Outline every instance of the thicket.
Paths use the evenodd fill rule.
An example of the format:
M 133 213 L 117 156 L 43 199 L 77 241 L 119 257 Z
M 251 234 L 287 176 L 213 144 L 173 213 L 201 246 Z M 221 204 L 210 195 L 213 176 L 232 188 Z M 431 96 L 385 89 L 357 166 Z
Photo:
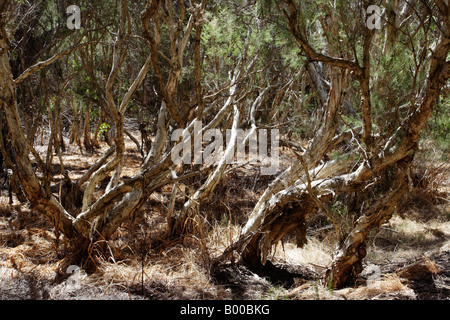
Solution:
M 151 196 L 165 187 L 171 187 L 171 199 L 167 211 L 168 236 L 175 238 L 198 233 L 203 209 L 220 191 L 221 181 L 238 167 L 225 163 L 226 155 L 210 166 L 187 164 L 175 166 L 170 157 L 172 131 L 183 128 L 188 137 L 195 136 L 195 120 L 202 121 L 203 130 L 214 128 L 232 133 L 224 154 L 230 154 L 236 147 L 237 129 L 247 129 L 249 133 L 272 128 L 279 129 L 281 146 L 291 149 L 292 161 L 273 177 L 250 211 L 240 236 L 213 262 L 218 264 L 238 254 L 249 266 L 264 264 L 272 250 L 281 239 L 295 232 L 299 247 L 305 245 L 308 218 L 323 213 L 335 230 L 338 249 L 333 262 L 324 274 L 324 281 L 332 287 L 348 286 L 361 271 L 366 251 L 366 238 L 370 231 L 388 220 L 404 199 L 411 181 L 411 166 L 419 144 L 434 144 L 435 161 L 446 161 L 448 156 L 449 102 L 448 92 L 450 32 L 449 9 L 445 1 L 387 1 L 382 3 L 381 30 L 367 28 L 369 1 L 188 1 L 149 0 L 142 3 L 127 1 L 80 1 L 82 29 L 69 30 L 66 26 L 68 1 L 4 1 L 0 3 L 1 22 L 0 57 L 1 138 L 2 166 L 9 169 L 8 183 L 18 199 L 44 215 L 54 224 L 55 233 L 67 240 L 73 261 L 95 269 L 95 260 L 91 255 L 93 244 L 111 239 L 119 226 L 138 214 Z M 76 145 L 83 155 L 103 152 L 76 180 L 65 165 L 67 144 Z M 139 155 L 140 168 L 130 176 L 124 174 L 125 157 L 131 154 L 125 147 L 125 137 L 132 140 Z M 182 205 L 174 206 L 180 195 L 184 196 Z

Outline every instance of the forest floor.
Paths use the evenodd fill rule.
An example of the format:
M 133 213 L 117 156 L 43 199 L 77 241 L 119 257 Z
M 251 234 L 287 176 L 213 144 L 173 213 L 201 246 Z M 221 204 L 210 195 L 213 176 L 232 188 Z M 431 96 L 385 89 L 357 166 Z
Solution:
M 431 196 L 421 191 L 412 191 L 407 202 L 392 219 L 370 235 L 364 269 L 354 287 L 338 290 L 329 290 L 319 282 L 331 260 L 334 244 L 334 232 L 323 217 L 316 217 L 309 223 L 308 243 L 302 250 L 296 247 L 294 238 L 287 237 L 283 243 L 279 244 L 264 268 L 251 270 L 239 264 L 226 264 L 212 269 L 212 257 L 217 256 L 239 233 L 249 213 L 271 178 L 259 175 L 257 168 L 241 168 L 229 173 L 217 189 L 210 203 L 202 207 L 203 219 L 198 220 L 198 234 L 175 240 L 168 237 L 166 216 L 171 187 L 166 187 L 151 196 L 145 207 L 133 220 L 123 224 L 109 241 L 96 243 L 93 250 L 97 257 L 97 271 L 89 275 L 81 269 L 70 274 L 74 267 L 68 266 L 65 258 L 67 250 L 62 236 L 57 239 L 52 223 L 13 197 L 13 203 L 9 205 L 7 189 L 0 188 L 0 299 L 254 299 L 450 299 L 450 175 L 448 167 L 433 176 L 435 187 Z M 69 146 L 65 154 L 65 164 L 72 179 L 77 179 L 102 154 L 100 149 L 94 154 L 81 154 L 78 147 Z M 124 175 L 131 176 L 139 167 L 141 158 L 132 142 L 128 141 Z M 60 180 L 58 160 L 55 156 L 54 182 Z M 290 162 L 289 151 L 283 153 L 285 164 Z M 418 178 L 422 179 L 432 171 L 428 169 Z M 179 207 L 182 203 L 183 197 L 176 202 Z M 194 187 L 200 181 L 190 181 Z M 186 187 L 184 193 L 193 191 Z

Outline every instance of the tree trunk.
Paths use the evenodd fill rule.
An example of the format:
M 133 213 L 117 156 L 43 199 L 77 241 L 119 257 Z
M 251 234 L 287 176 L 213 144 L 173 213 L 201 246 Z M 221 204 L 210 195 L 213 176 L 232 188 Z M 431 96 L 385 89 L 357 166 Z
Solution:
M 360 84 L 363 129 L 361 133 L 351 128 L 350 139 L 359 147 L 348 153 L 345 160 L 340 160 L 337 165 L 330 161 L 322 166 L 318 162 L 340 142 L 349 139 L 347 132 L 335 135 L 338 122 L 335 111 L 342 105 L 343 99 L 342 94 L 347 84 L 338 82 L 339 78 L 332 79 L 330 91 L 326 99 L 326 82 L 321 80 L 322 75 L 317 70 L 320 65 L 310 63 L 308 68 L 320 101 L 327 99 L 326 111 L 321 126 L 299 159 L 269 185 L 253 210 L 245 227 L 239 237 L 222 256 L 228 254 L 232 250 L 242 250 L 243 260 L 251 264 L 264 263 L 271 248 L 286 233 L 300 227 L 298 244 L 302 245 L 302 222 L 307 215 L 322 210 L 330 220 L 334 220 L 323 203 L 318 199 L 349 193 L 353 193 L 376 181 L 371 180 L 384 170 L 398 170 L 397 175 L 391 190 L 379 200 L 367 199 L 371 205 L 359 218 L 354 228 L 343 238 L 337 255 L 325 278 L 331 288 L 335 288 L 343 286 L 351 282 L 362 269 L 362 259 L 366 256 L 365 239 L 370 230 L 389 219 L 396 205 L 401 201 L 406 189 L 406 176 L 420 134 L 436 103 L 440 90 L 449 76 L 450 67 L 446 59 L 450 44 L 450 31 L 448 17 L 444 18 L 445 33 L 437 44 L 432 54 L 428 78 L 417 100 L 419 105 L 412 105 L 410 116 L 387 142 L 373 136 L 372 125 L 370 81 L 370 51 L 374 33 L 366 29 L 363 34 L 364 37 L 362 67 L 357 63 L 341 58 L 335 58 L 315 51 L 300 30 L 297 22 L 298 12 L 294 1 L 287 0 L 291 15 L 287 16 L 292 33 L 306 55 L 312 60 L 341 69 L 345 75 L 349 70 Z M 448 13 L 448 7 L 442 6 L 441 10 Z M 340 232 L 336 230 L 340 239 Z
M 81 140 L 80 136 L 81 118 L 81 108 L 78 107 L 75 96 L 73 96 L 72 99 L 71 103 L 71 107 L 74 119 L 71 128 L 70 134 L 69 143 L 72 144 L 76 143 L 79 147 L 80 151 L 82 151 Z
M 216 187 L 221 180 L 227 164 L 227 159 L 234 155 L 237 141 L 237 130 L 240 118 L 240 114 L 238 109 L 235 104 L 235 100 L 236 84 L 230 88 L 230 95 L 222 109 L 226 113 L 230 113 L 231 108 L 233 108 L 233 122 L 230 141 L 221 159 L 217 161 L 217 166 L 214 171 L 210 174 L 205 182 L 184 205 L 180 213 L 170 216 L 168 220 L 169 229 L 172 236 L 179 236 L 184 232 L 187 219 L 194 216 L 199 209 L 201 202 L 211 197 Z M 194 137 L 199 134 L 202 138 L 204 132 L 217 120 L 213 119 L 205 128 L 196 128 L 197 126 L 193 125 L 192 134 Z M 236 81 L 239 75 L 237 71 L 232 81 Z M 199 156 L 201 161 L 202 154 L 194 154 L 194 158 Z M 199 132 L 195 132 L 195 130 L 199 130 Z
M 87 152 L 91 153 L 94 151 L 91 137 L 90 126 L 90 106 L 88 103 L 85 108 L 84 119 L 83 141 L 84 146 Z
M 252 248 L 244 248 L 245 255 L 244 259 L 248 261 L 254 261 L 261 260 L 264 264 L 271 246 L 281 238 L 278 234 L 283 236 L 297 227 L 303 226 L 303 221 L 308 214 L 315 212 L 318 208 L 308 202 L 312 200 L 307 196 L 303 164 L 298 160 L 271 183 L 259 200 L 252 212 L 246 225 L 241 234 L 241 239 L 247 238 L 249 234 L 254 234 L 253 238 L 259 238 L 250 240 Z M 338 74 L 334 76 L 329 93 L 326 99 L 325 110 L 322 117 L 322 124 L 315 136 L 310 142 L 308 149 L 303 152 L 302 156 L 308 169 L 316 166 L 333 144 L 333 140 L 337 127 L 337 113 L 343 101 L 343 90 L 345 86 L 347 74 Z M 321 174 L 322 178 L 326 174 L 332 175 L 341 172 L 342 168 L 346 168 L 345 164 L 334 171 L 323 170 Z M 323 74 L 313 73 L 316 83 L 323 83 Z M 286 232 L 273 232 L 275 228 L 280 228 L 281 224 L 288 227 Z M 261 249 L 255 250 L 255 241 L 261 242 Z M 280 225 L 271 221 L 281 217 Z M 291 209 L 302 207 L 300 215 L 296 214 L 298 210 Z M 264 232 L 264 236 L 260 237 L 259 232 Z M 314 72 L 315 68 L 310 68 L 309 72 Z M 293 223 L 290 221 L 298 221 Z
M 396 171 L 396 176 L 390 191 L 372 204 L 358 219 L 355 226 L 347 236 L 345 240 L 340 247 L 338 253 L 331 266 L 327 271 L 325 277 L 325 284 L 331 288 L 339 288 L 353 285 L 356 277 L 363 269 L 362 262 L 366 255 L 366 245 L 365 240 L 370 231 L 377 228 L 390 219 L 397 205 L 401 202 L 407 191 L 408 181 L 407 177 L 412 159 L 412 158 L 406 158 L 394 165 Z
M 1 105 L 5 112 L 6 120 L 9 132 L 11 132 L 11 146 L 14 150 L 15 160 L 15 169 L 23 191 L 28 200 L 34 209 L 42 213 L 55 223 L 55 228 L 62 231 L 71 244 L 71 248 L 77 248 L 77 251 L 87 251 L 88 238 L 81 237 L 73 225 L 74 219 L 62 206 L 52 194 L 47 192 L 40 184 L 39 180 L 36 176 L 29 157 L 30 150 L 36 157 L 36 159 L 40 159 L 35 150 L 28 144 L 21 127 L 19 117 L 17 111 L 16 89 L 14 84 L 6 48 L 8 47 L 5 39 L 0 37 L 0 93 L 2 97 Z M 1 33 L 6 35 L 6 32 Z

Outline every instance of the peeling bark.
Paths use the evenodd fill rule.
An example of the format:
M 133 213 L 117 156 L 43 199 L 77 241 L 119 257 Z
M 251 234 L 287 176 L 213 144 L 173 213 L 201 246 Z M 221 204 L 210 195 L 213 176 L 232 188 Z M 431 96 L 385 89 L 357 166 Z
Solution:
M 364 31 L 363 57 L 362 66 L 355 62 L 318 53 L 312 48 L 298 28 L 297 21 L 298 13 L 294 1 L 286 1 L 291 14 L 285 13 L 292 33 L 306 55 L 312 60 L 350 71 L 360 84 L 363 128 L 361 134 L 353 131 L 335 135 L 335 131 L 337 120 L 332 116 L 333 108 L 342 104 L 341 94 L 343 88 L 334 80 L 328 95 L 327 106 L 328 118 L 324 117 L 324 124 L 300 156 L 307 163 L 306 168 L 313 168 L 310 173 L 311 179 L 307 179 L 298 161 L 275 179 L 260 198 L 239 238 L 226 250 L 221 258 L 228 255 L 233 250 L 241 251 L 244 262 L 255 265 L 266 261 L 269 251 L 283 235 L 297 228 L 300 235 L 299 245 L 303 245 L 302 232 L 302 217 L 316 213 L 321 206 L 311 200 L 314 196 L 307 193 L 324 197 L 336 194 L 355 192 L 364 187 L 383 170 L 396 170 L 397 174 L 390 190 L 378 200 L 371 199 L 371 206 L 362 213 L 354 226 L 339 245 L 338 253 L 325 275 L 324 280 L 332 288 L 338 288 L 350 284 L 362 270 L 362 262 L 366 254 L 365 239 L 370 231 L 390 219 L 395 207 L 402 199 L 407 189 L 407 173 L 415 151 L 420 134 L 432 112 L 440 93 L 449 77 L 447 57 L 450 45 L 450 28 L 448 14 L 448 8 L 439 2 L 442 18 L 443 33 L 432 52 L 428 77 L 417 98 L 418 104 L 412 106 L 410 115 L 388 140 L 383 147 L 383 141 L 372 134 L 372 120 L 370 94 L 370 49 L 374 33 L 368 30 Z M 348 154 L 347 160 L 334 166 L 329 163 L 323 165 L 323 173 L 318 161 L 335 146 L 331 141 L 342 141 L 341 137 L 349 137 L 358 147 L 352 157 Z M 323 101 L 324 91 L 315 73 L 313 78 L 319 98 Z M 403 11 L 405 15 L 411 11 L 405 7 Z M 324 168 L 337 169 L 334 173 Z M 315 70 L 310 64 L 310 72 Z M 355 159 L 354 155 L 359 155 L 359 160 Z

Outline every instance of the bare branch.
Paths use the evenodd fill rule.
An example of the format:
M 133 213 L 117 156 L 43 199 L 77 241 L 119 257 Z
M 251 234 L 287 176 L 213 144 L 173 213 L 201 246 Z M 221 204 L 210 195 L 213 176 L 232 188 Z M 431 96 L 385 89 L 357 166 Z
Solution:
M 355 62 L 340 58 L 335 58 L 316 52 L 310 45 L 300 31 L 298 25 L 297 19 L 298 13 L 296 5 L 293 0 L 286 0 L 287 4 L 289 5 L 290 13 L 285 12 L 285 14 L 288 19 L 289 25 L 294 36 L 296 40 L 300 45 L 309 58 L 314 61 L 320 61 L 328 64 L 334 66 L 346 69 L 349 69 L 355 72 L 357 76 L 362 77 L 363 75 L 363 69 Z
M 50 65 L 56 61 L 60 58 L 67 55 L 76 50 L 91 44 L 95 43 L 97 42 L 85 42 L 87 43 L 78 44 L 56 54 L 50 58 L 44 61 L 39 62 L 28 68 L 20 75 L 15 79 L 13 81 L 14 85 L 16 85 L 16 86 L 22 82 L 34 73 Z

